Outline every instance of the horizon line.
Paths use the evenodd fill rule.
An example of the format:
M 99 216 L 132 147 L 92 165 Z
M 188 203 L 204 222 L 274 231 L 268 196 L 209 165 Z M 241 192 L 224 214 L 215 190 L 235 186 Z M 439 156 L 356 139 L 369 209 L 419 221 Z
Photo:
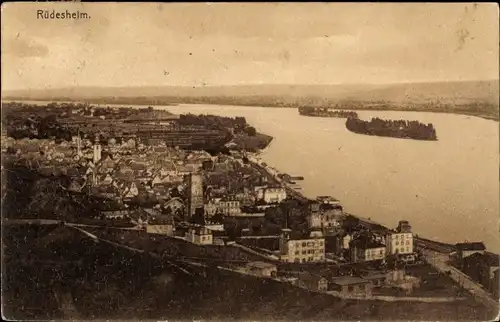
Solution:
M 89 88 L 115 89 L 126 88 L 136 88 L 159 87 L 184 88 L 189 88 L 193 89 L 198 88 L 234 87 L 257 86 L 358 86 L 362 85 L 369 86 L 387 86 L 400 85 L 417 84 L 440 83 L 451 83 L 474 82 L 490 82 L 495 81 L 500 82 L 500 78 L 493 79 L 479 79 L 457 80 L 436 80 L 424 81 L 420 80 L 416 81 L 406 81 L 382 83 L 361 82 L 357 83 L 352 82 L 340 83 L 308 84 L 306 83 L 259 83 L 237 84 L 191 85 L 143 85 L 121 86 L 111 86 L 89 85 L 62 87 L 39 88 L 7 89 L 1 89 L 2 93 L 12 91 L 30 91 L 74 89 Z

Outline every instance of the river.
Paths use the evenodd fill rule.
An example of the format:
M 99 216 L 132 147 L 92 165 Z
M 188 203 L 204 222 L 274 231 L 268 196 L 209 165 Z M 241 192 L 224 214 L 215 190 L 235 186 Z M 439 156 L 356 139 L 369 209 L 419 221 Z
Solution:
M 274 136 L 274 141 L 261 154 L 262 160 L 283 172 L 306 177 L 301 184 L 305 196 L 331 195 L 339 199 L 347 212 L 372 219 L 390 227 L 395 227 L 400 219 L 409 220 L 414 232 L 423 237 L 453 243 L 466 241 L 484 241 L 489 251 L 500 252 L 499 210 L 500 183 L 499 176 L 499 126 L 497 122 L 480 118 L 461 115 L 416 112 L 378 111 L 356 111 L 361 118 L 407 119 L 434 124 L 439 141 L 423 141 L 378 137 L 357 134 L 347 131 L 344 125 L 345 119 L 305 117 L 299 115 L 296 109 L 206 105 L 180 105 L 164 107 L 175 113 L 198 113 L 226 116 L 244 116 L 258 131 Z

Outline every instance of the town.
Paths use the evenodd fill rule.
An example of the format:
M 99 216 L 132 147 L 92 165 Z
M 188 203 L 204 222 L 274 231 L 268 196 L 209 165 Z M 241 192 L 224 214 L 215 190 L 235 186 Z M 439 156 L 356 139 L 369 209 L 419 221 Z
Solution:
M 34 107 L 14 104 L 15 122 L 7 113 L 2 129 L 2 177 L 28 173 L 38 186 L 34 203 L 16 211 L 16 206 L 8 206 L 17 188 L 15 180 L 2 180 L 2 203 L 6 203 L 3 221 L 7 224 L 59 224 L 76 229 L 91 238 L 136 251 L 147 252 L 168 262 L 187 274 L 202 275 L 213 269 L 285 283 L 312 292 L 348 299 L 389 301 L 454 302 L 473 296 L 493 307 L 498 306 L 499 272 L 498 255 L 488 252 L 481 241 L 451 245 L 429 240 L 418 236 L 404 217 L 395 219 L 393 227 L 385 227 L 371 220 L 345 212 L 340 201 L 331 196 L 306 197 L 300 191 L 300 174 L 281 173 L 261 160 L 258 151 L 271 141 L 255 144 L 256 130 L 241 119 L 227 120 L 213 116 L 175 115 L 150 108 L 140 112 L 136 109 L 109 107 L 105 109 L 75 105 Z M 81 207 L 64 205 L 64 197 L 67 204 L 81 204 Z M 194 125 L 198 120 L 204 120 L 203 125 Z

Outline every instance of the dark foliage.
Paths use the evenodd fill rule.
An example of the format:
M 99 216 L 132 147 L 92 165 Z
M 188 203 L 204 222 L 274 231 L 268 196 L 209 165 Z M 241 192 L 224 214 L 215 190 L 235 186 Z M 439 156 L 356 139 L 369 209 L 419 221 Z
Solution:
M 437 140 L 436 132 L 432 124 L 430 123 L 426 125 L 417 121 L 395 120 L 385 120 L 378 118 L 372 118 L 371 121 L 365 121 L 355 118 L 348 118 L 346 122 L 346 128 L 355 133 L 380 136 L 403 138 L 408 138 L 422 140 Z

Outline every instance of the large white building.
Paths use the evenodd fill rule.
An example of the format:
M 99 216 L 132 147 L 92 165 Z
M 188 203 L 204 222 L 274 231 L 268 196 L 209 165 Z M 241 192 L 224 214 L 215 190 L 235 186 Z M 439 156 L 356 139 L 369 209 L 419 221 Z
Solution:
M 316 201 L 312 201 L 309 205 L 309 209 L 307 219 L 309 228 L 314 229 L 332 229 L 339 228 L 341 225 L 343 217 L 343 212 L 340 203 L 335 203 L 325 202 L 318 198 Z
M 411 227 L 407 221 L 400 221 L 398 227 L 393 231 L 389 232 L 386 236 L 385 245 L 386 243 L 386 253 L 391 255 L 398 254 L 413 254 L 414 250 L 413 234 L 411 230 Z
M 304 239 L 290 239 L 291 229 L 283 229 L 280 241 L 280 252 L 281 256 L 280 259 L 285 262 L 294 263 L 319 262 L 325 261 L 325 240 L 320 232 L 316 233 L 316 232 L 311 233 L 310 238 Z
M 204 205 L 205 217 L 211 217 L 218 213 L 219 213 L 225 216 L 236 216 L 241 214 L 241 206 L 239 201 L 235 200 L 228 200 L 221 198 L 214 198 Z
M 384 260 L 386 256 L 386 246 L 373 240 L 367 236 L 360 236 L 349 243 L 350 257 L 351 262 L 356 263 L 356 262 L 375 261 Z
M 185 236 L 187 240 L 195 244 L 202 245 L 208 245 L 213 244 L 213 235 L 211 230 L 205 227 L 201 226 L 196 226 L 194 227 L 190 227 L 188 231 Z
M 257 193 L 257 200 L 263 200 L 267 203 L 279 203 L 285 200 L 287 197 L 286 189 L 282 187 L 261 187 L 256 191 Z

